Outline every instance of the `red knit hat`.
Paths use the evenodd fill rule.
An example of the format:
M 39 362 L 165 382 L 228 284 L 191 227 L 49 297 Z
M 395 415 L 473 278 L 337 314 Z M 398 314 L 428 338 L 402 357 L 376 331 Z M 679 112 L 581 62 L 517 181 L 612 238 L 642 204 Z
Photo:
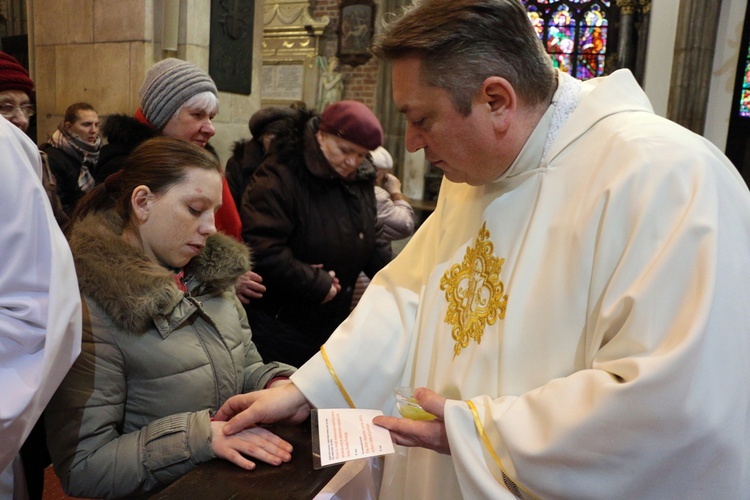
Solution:
M 11 90 L 17 90 L 22 91 L 31 96 L 34 90 L 34 83 L 29 77 L 28 71 L 13 57 L 3 52 L 0 52 L 0 91 Z
M 327 106 L 321 115 L 319 129 L 324 132 L 340 137 L 369 150 L 373 150 L 382 145 L 383 135 L 381 124 L 369 108 L 361 102 L 344 100 L 333 103 Z

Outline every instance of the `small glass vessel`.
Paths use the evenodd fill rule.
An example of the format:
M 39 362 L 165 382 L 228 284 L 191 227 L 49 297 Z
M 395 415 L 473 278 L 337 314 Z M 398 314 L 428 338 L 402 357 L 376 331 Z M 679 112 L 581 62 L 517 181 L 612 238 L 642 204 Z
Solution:
M 427 412 L 421 407 L 414 396 L 414 388 L 410 387 L 398 386 L 394 388 L 394 394 L 396 398 L 397 406 L 399 412 L 402 416 L 413 420 L 426 421 L 432 420 L 436 418 L 433 414 Z

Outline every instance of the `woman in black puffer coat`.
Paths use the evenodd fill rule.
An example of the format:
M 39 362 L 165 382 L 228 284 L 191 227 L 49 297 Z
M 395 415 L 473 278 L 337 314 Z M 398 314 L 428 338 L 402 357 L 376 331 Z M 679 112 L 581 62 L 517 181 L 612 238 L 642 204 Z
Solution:
M 348 314 L 355 282 L 361 270 L 371 277 L 391 260 L 391 249 L 379 235 L 383 231 L 377 220 L 373 184 L 374 170 L 366 155 L 382 143 L 382 130 L 377 119 L 367 107 L 356 101 L 341 101 L 331 105 L 319 116 L 303 109 L 286 121 L 286 128 L 278 132 L 271 153 L 255 173 L 243 197 L 241 212 L 244 239 L 253 248 L 257 272 L 263 276 L 267 290 L 262 299 L 251 301 L 248 310 L 254 340 L 264 359 L 281 361 L 298 367 L 315 353 Z

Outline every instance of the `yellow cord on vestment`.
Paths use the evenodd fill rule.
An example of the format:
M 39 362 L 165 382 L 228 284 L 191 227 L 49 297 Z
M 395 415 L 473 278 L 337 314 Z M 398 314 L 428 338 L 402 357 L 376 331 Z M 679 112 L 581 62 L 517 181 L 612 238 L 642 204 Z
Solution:
M 351 408 L 356 408 L 353 402 L 333 368 L 327 355 L 324 346 L 321 346 L 320 350 L 324 361 L 327 367 L 339 389 L 348 404 Z
M 473 415 L 475 426 L 481 437 L 488 451 L 503 474 L 508 480 L 512 481 L 503 467 L 501 462 L 487 436 L 481 421 L 477 408 L 471 400 L 466 400 L 467 403 Z M 532 494 L 516 482 L 512 482 L 516 487 L 528 494 L 531 498 L 537 498 Z

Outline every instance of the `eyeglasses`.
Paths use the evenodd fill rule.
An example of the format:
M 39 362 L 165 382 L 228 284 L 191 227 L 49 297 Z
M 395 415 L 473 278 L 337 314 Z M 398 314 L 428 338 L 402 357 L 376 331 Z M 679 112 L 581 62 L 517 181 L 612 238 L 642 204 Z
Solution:
M 0 115 L 8 119 L 12 118 L 15 114 L 16 110 L 19 110 L 24 115 L 28 118 L 35 114 L 35 106 L 32 104 L 25 104 L 18 106 L 14 104 L 10 103 L 0 103 Z

